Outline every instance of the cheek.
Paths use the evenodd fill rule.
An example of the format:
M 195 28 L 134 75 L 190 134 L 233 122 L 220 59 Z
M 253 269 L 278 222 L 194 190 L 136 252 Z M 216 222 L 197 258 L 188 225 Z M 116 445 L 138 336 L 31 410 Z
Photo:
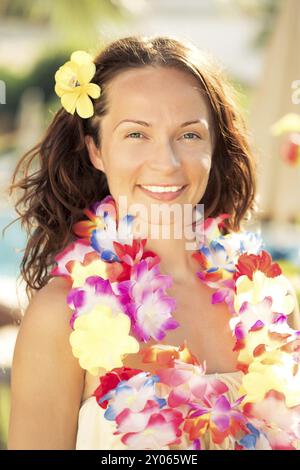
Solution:
M 211 155 L 207 155 L 206 157 L 201 160 L 201 165 L 205 173 L 209 173 L 210 172 L 212 159 Z
M 191 173 L 194 177 L 198 179 L 201 175 L 203 179 L 204 177 L 209 175 L 211 167 L 212 159 L 212 157 L 209 153 L 202 155 L 201 156 L 194 159 L 190 162 L 190 169 Z
M 140 165 L 123 155 L 113 156 L 107 161 L 106 168 L 106 174 L 110 191 L 110 192 L 115 199 L 120 195 L 129 195 L 133 187 L 138 179 L 140 173 L 139 169 Z
M 106 164 L 107 176 L 111 179 L 116 181 L 117 180 L 123 183 L 125 183 L 127 179 L 131 178 L 135 174 L 139 167 L 139 162 L 138 158 L 134 159 L 135 158 L 128 158 L 126 154 L 117 152 L 119 153 L 108 156 Z
M 190 180 L 192 183 L 193 192 L 193 196 L 198 203 L 202 198 L 206 190 L 209 179 L 210 172 L 211 168 L 212 157 L 208 152 L 207 154 L 203 154 L 199 157 L 193 159 L 189 168 Z

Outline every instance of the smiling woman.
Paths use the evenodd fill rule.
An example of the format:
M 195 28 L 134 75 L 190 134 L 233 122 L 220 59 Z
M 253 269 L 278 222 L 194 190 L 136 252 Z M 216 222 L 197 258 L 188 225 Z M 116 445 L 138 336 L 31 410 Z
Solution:
M 82 210 L 95 200 L 99 200 L 110 194 L 117 195 L 119 183 L 128 196 L 129 184 L 131 201 L 138 192 L 140 185 L 190 185 L 185 198 L 204 205 L 205 216 L 215 216 L 225 211 L 232 216 L 225 223 L 228 229 L 238 230 L 243 218 L 253 206 L 255 191 L 253 162 L 242 117 L 236 107 L 233 89 L 213 60 L 190 43 L 181 42 L 169 37 L 144 38 L 140 37 L 127 37 L 110 44 L 93 60 L 94 68 L 88 63 L 88 73 L 83 65 L 82 94 L 77 86 L 65 94 L 72 97 L 71 113 L 63 108 L 57 113 L 41 141 L 21 159 L 15 170 L 10 193 L 19 188 L 21 196 L 16 204 L 16 208 L 30 235 L 21 266 L 21 272 L 27 284 L 28 295 L 46 285 L 50 278 L 49 269 L 53 263 L 53 255 L 74 238 L 71 226 L 81 218 Z M 75 86 L 74 71 L 88 60 L 87 56 L 74 53 L 71 70 L 62 69 L 65 79 Z M 101 89 L 100 97 L 92 103 L 84 87 L 90 79 Z M 31 169 L 36 164 L 35 160 L 39 160 L 40 170 L 29 177 Z M 94 113 L 88 118 L 81 118 L 78 112 L 88 113 Z M 145 204 L 151 202 L 144 193 L 139 192 Z M 61 97 L 66 83 L 56 88 Z M 127 119 L 140 121 L 135 123 L 119 122 Z M 186 138 L 192 131 L 198 138 Z M 188 125 L 187 121 L 200 121 Z M 32 231 L 37 220 L 38 228 Z M 187 171 L 181 171 L 183 164 Z M 81 96 L 86 98 L 75 101 Z
M 296 358 L 298 335 L 287 322 L 287 316 L 297 309 L 287 281 L 281 274 L 280 268 L 261 247 L 261 242 L 256 234 L 241 231 L 243 220 L 253 208 L 255 193 L 253 161 L 242 118 L 236 109 L 231 88 L 217 65 L 193 45 L 170 37 L 135 37 L 122 38 L 110 44 L 94 58 L 82 51 L 76 51 L 56 75 L 56 91 L 63 104 L 40 142 L 22 158 L 16 169 L 11 188 L 24 191 L 16 205 L 29 236 L 21 267 L 31 301 L 23 319 L 15 350 L 12 378 L 12 403 L 8 448 L 43 449 L 254 449 L 296 448 L 299 429 L 285 424 L 299 421 L 299 377 Z M 138 238 L 132 209 L 138 205 L 145 209 L 148 229 L 156 225 L 155 215 L 163 206 L 171 210 L 173 204 L 180 209 L 204 204 L 204 238 L 193 254 L 187 247 L 188 235 Z M 275 429 L 270 412 L 274 407 L 280 410 Z M 179 218 L 175 215 L 160 225 L 169 227 Z M 39 159 L 40 169 L 29 174 L 35 158 Z M 17 181 L 18 172 L 23 168 L 25 175 Z

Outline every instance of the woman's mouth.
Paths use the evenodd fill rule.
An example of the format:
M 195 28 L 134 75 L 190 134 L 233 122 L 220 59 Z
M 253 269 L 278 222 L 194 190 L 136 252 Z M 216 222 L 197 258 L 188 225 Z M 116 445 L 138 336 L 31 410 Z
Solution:
M 138 185 L 139 188 L 147 195 L 155 199 L 160 200 L 168 201 L 176 199 L 179 195 L 181 195 L 187 186 L 187 185 L 151 185 Z

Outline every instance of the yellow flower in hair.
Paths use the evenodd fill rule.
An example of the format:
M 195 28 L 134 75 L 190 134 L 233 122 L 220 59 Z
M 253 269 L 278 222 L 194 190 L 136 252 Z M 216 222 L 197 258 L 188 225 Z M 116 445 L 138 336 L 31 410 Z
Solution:
M 55 75 L 55 82 L 56 80 L 55 90 L 56 94 L 61 98 L 61 104 L 66 110 L 66 111 L 74 115 L 75 110 L 81 118 L 90 118 L 94 113 L 94 108 L 90 97 L 95 99 L 100 97 L 101 91 L 100 86 L 94 83 L 89 83 L 95 74 L 96 68 L 92 56 L 84 51 L 77 51 L 72 53 L 70 61 L 68 61 L 58 69 Z
M 90 312 L 77 317 L 74 323 L 74 330 L 70 336 L 70 342 L 72 349 L 73 355 L 79 359 L 80 366 L 88 371 L 92 375 L 99 375 L 99 368 L 103 368 L 109 370 L 123 365 L 122 360 L 124 355 L 131 353 L 137 353 L 139 350 L 139 343 L 135 338 L 129 335 L 131 323 L 129 317 L 123 313 L 113 313 L 111 307 L 104 305 L 96 305 Z

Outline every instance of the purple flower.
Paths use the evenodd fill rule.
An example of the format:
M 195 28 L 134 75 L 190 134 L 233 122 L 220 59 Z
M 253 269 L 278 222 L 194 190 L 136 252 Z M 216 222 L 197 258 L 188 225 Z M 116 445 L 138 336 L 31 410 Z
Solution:
M 166 331 L 177 328 L 180 324 L 170 315 L 176 309 L 176 301 L 166 294 L 166 289 L 171 286 L 172 282 L 171 276 L 161 274 L 158 265 L 150 266 L 151 260 L 147 259 L 142 260 L 133 267 L 130 280 L 121 282 L 117 286 L 120 301 L 122 304 L 124 312 L 131 318 L 133 331 L 138 339 L 145 342 L 152 338 L 159 341 L 166 335 Z

